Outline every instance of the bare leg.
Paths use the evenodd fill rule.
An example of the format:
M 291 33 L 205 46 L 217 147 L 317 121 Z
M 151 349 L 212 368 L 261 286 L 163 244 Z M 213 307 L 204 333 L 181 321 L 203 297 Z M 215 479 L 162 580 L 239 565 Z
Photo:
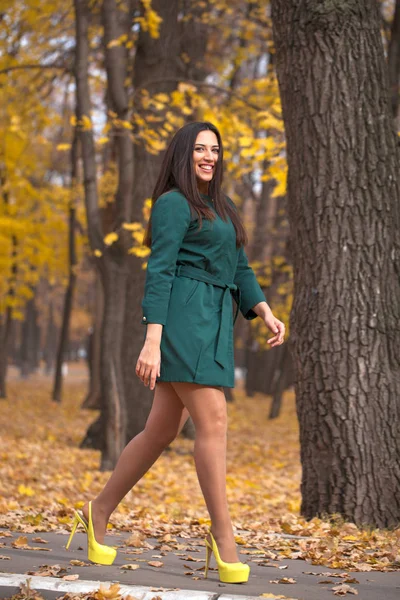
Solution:
M 238 562 L 238 558 L 231 521 L 228 508 L 226 492 L 226 457 L 227 419 L 226 400 L 222 388 L 205 386 L 189 383 L 181 383 L 173 382 L 173 386 L 181 400 L 188 410 L 196 429 L 196 435 L 194 452 L 197 474 L 211 520 L 211 530 L 218 546 L 221 558 L 226 562 Z
M 103 543 L 107 523 L 111 514 L 124 497 L 151 467 L 163 451 L 173 440 L 181 430 L 188 417 L 187 411 L 170 383 L 166 382 L 161 382 L 156 384 L 152 408 L 146 423 L 145 429 L 133 438 L 122 451 L 115 468 L 104 488 L 92 502 L 92 514 L 95 537 L 98 543 Z M 88 520 L 88 502 L 81 508 L 84 515 Z

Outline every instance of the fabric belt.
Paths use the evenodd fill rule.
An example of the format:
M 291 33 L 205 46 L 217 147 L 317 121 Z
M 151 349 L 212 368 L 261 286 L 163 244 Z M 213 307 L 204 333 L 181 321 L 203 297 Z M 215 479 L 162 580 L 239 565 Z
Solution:
M 237 318 L 241 304 L 241 295 L 240 290 L 236 284 L 224 282 L 203 269 L 186 265 L 178 265 L 176 270 L 175 275 L 179 277 L 186 277 L 210 284 L 220 288 L 224 289 L 221 304 L 221 316 L 215 355 L 215 361 L 219 363 L 224 369 L 227 365 L 227 361 L 229 345 L 230 341 L 229 337 L 230 325 L 230 320 L 232 312 L 232 306 L 230 300 L 231 293 L 235 300 L 237 305 L 233 321 L 233 325 Z

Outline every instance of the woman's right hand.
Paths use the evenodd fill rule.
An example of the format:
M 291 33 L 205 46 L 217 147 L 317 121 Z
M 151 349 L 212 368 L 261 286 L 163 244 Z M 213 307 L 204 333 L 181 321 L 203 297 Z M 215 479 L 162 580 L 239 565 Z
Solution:
M 161 375 L 160 374 L 161 354 L 159 341 L 151 339 L 146 339 L 146 340 L 139 356 L 136 366 L 136 375 L 143 381 L 144 385 L 149 386 L 152 391 L 155 387 L 156 377 Z

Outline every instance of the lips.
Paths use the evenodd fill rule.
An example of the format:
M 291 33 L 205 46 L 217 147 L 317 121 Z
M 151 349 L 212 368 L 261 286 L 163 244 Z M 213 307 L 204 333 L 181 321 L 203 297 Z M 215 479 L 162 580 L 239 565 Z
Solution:
M 199 166 L 200 170 L 201 169 L 205 172 L 212 172 L 213 170 L 213 165 L 201 164 Z

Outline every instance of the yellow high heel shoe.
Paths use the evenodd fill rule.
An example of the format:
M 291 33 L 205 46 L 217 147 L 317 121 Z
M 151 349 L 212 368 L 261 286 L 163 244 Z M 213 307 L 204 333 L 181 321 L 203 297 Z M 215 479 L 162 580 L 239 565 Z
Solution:
M 117 554 L 116 549 L 106 545 L 100 544 L 96 541 L 94 534 L 93 522 L 92 521 L 91 500 L 89 503 L 89 521 L 87 522 L 84 516 L 78 512 L 74 510 L 74 520 L 72 530 L 66 546 L 67 551 L 75 533 L 76 529 L 79 524 L 82 524 L 87 534 L 88 540 L 88 559 L 93 562 L 104 565 L 112 565 Z
M 250 570 L 250 566 L 242 562 L 228 563 L 224 562 L 220 557 L 217 545 L 210 530 L 209 534 L 211 538 L 211 545 L 207 539 L 205 540 L 206 544 L 206 555 L 205 578 L 207 578 L 211 554 L 213 553 L 217 563 L 220 581 L 223 583 L 244 583 L 248 581 Z

